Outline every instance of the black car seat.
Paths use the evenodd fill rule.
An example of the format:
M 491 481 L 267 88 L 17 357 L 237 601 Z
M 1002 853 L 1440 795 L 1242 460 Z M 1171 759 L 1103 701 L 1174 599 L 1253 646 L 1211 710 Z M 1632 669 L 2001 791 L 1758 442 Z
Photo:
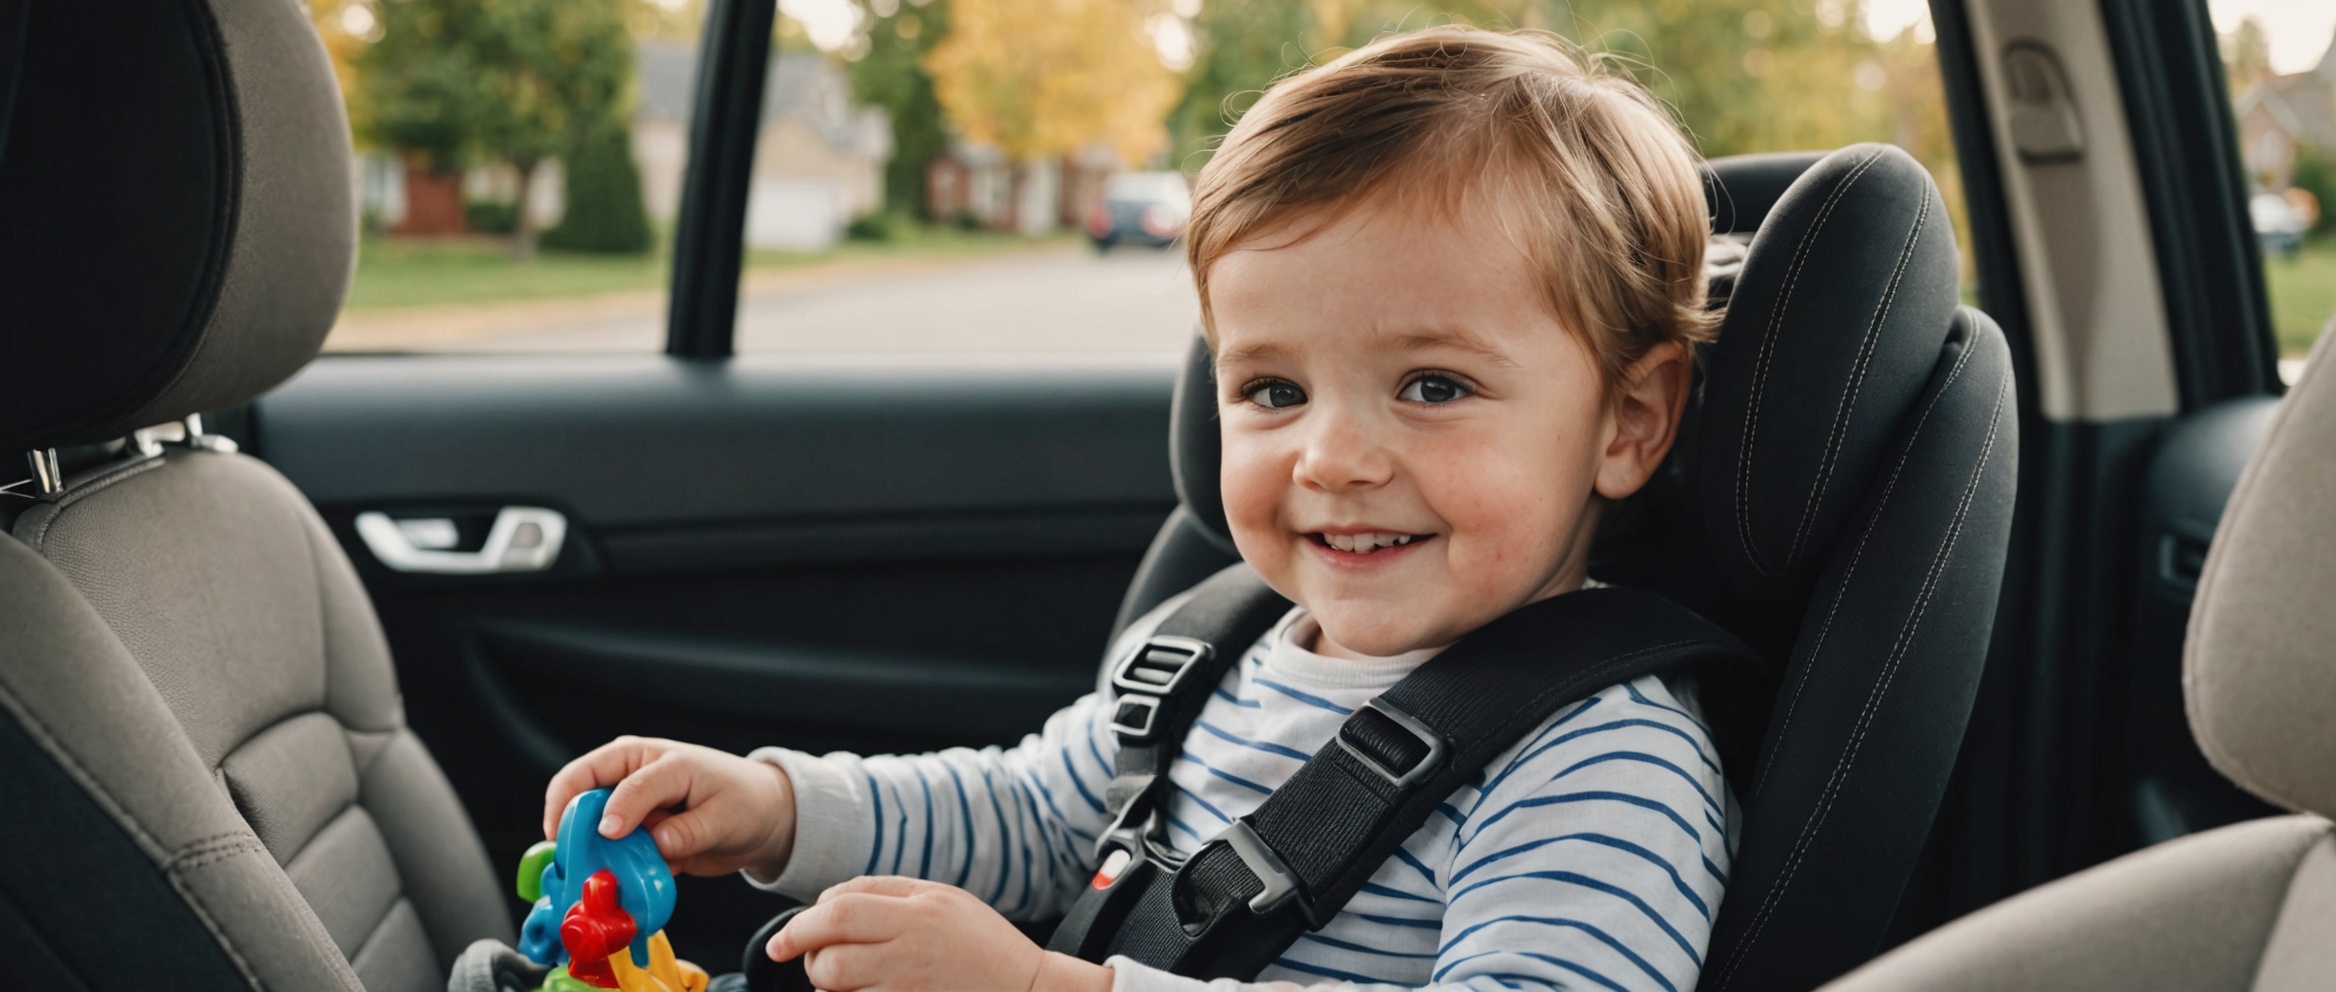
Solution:
M 1845 992 L 2028 988 L 2068 990 L 2182 989 L 2197 992 L 2293 992 L 2328 988 L 2336 975 L 2336 784 L 2335 663 L 2336 619 L 2326 603 L 2336 581 L 2336 369 L 2330 368 L 2336 333 L 2323 333 L 2301 379 L 2283 400 L 2263 445 L 2245 468 L 2213 537 L 2184 644 L 2183 687 L 2192 734 L 2215 768 L 2246 791 L 2297 814 L 2253 820 L 2155 845 L 1980 910 L 1899 948 L 1832 986 Z
M 2008 544 L 2017 461 L 2012 371 L 2007 343 L 1989 318 L 1958 303 L 1958 256 L 1943 202 L 1922 166 L 1894 147 L 1861 144 L 1824 156 L 1766 156 L 1713 163 L 1709 187 L 1720 232 L 1756 230 L 1734 283 L 1719 341 L 1709 354 L 1699 407 L 1664 473 L 1616 512 L 1591 567 L 1604 580 L 1654 589 L 1722 624 L 1769 657 L 1784 677 L 1773 693 L 1702 699 L 1715 721 L 1764 730 L 1754 766 L 1728 769 L 1745 808 L 1739 851 L 1700 979 L 1704 990 L 1811 988 L 1860 964 L 1877 950 L 1943 796 L 1983 666 Z M 1121 625 L 1235 560 L 1218 489 L 1218 435 L 1207 345 L 1196 340 L 1174 401 L 1171 453 L 1180 505 L 1156 537 L 1122 605 Z
M 406 727 L 387 643 L 350 563 L 307 501 L 279 474 L 200 430 L 196 413 L 244 404 L 309 362 L 333 323 L 352 270 L 356 228 L 349 132 L 333 70 L 303 5 L 292 0 L 158 0 L 141 3 L 35 3 L 0 18 L 23 45 L 0 70 L 16 83 L 0 165 L 0 450 L 32 453 L 37 482 L 0 497 L 13 537 L 0 539 L 0 839 L 0 934 L 11 988 L 444 989 L 447 964 L 477 937 L 512 938 L 511 906 L 464 811 L 433 758 Z

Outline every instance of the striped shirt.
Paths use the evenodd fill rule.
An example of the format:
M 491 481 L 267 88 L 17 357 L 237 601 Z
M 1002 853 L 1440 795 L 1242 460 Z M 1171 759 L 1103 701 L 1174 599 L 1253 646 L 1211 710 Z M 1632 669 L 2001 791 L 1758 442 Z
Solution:
M 1259 976 L 1260 983 L 1418 988 L 1684 990 L 1693 989 L 1730 863 L 1730 799 L 1711 741 L 1687 693 L 1651 676 L 1615 686 L 1561 710 L 1454 793 L 1322 930 L 1303 935 Z M 1012 919 L 1058 916 L 1092 878 L 1094 844 L 1107 823 L 1103 796 L 1117 754 L 1106 693 L 1071 704 L 1016 747 L 876 757 L 763 749 L 754 756 L 783 766 L 794 783 L 799 810 L 794 854 L 781 877 L 757 884 L 806 900 L 830 885 L 864 874 L 909 875 L 962 886 Z M 1171 769 L 1167 814 L 1172 843 L 1187 854 L 1259 803 L 1332 737 L 1345 717 L 1435 653 L 1366 660 L 1329 658 L 1305 649 L 1319 627 L 1295 609 L 1245 654 L 1213 692 Z M 1263 984 L 1197 981 L 1114 958 L 1118 991 L 1263 989 Z M 1124 649 L 1182 602 L 1180 596 L 1131 628 Z

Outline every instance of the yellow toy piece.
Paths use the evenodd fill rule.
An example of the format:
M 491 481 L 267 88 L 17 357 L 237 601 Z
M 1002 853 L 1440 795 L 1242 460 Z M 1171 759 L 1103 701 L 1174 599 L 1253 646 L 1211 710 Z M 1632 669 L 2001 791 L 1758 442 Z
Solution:
M 676 958 L 664 933 L 660 930 L 649 939 L 650 960 L 646 970 L 634 964 L 629 953 L 614 953 L 607 960 L 623 992 L 704 992 L 710 981 L 708 973 L 693 964 Z

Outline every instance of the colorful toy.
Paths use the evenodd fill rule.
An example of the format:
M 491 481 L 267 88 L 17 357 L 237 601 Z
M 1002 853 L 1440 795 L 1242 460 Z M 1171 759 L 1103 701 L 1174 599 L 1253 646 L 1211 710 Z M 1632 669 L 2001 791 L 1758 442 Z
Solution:
M 574 797 L 563 812 L 556 841 L 540 842 L 523 855 L 517 878 L 517 893 L 534 904 L 523 925 L 519 951 L 536 962 L 554 966 L 540 992 L 587 992 L 594 989 L 617 989 L 623 992 L 704 992 L 710 980 L 705 970 L 675 958 L 663 930 L 675 906 L 675 881 L 646 830 L 638 828 L 619 840 L 603 839 L 596 830 L 611 790 L 597 788 Z

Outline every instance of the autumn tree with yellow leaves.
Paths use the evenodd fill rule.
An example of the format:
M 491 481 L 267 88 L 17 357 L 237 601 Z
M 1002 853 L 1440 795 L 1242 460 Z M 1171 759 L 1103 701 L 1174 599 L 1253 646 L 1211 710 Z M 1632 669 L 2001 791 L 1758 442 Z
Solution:
M 1162 64 L 1144 29 L 1146 9 L 1136 0 L 951 0 L 949 34 L 928 52 L 925 64 L 946 117 L 967 140 L 997 145 L 1010 160 L 1022 165 L 1067 154 L 1096 141 L 1107 143 L 1128 163 L 1142 163 L 1165 145 L 1164 119 L 1183 89 L 1178 75 Z

